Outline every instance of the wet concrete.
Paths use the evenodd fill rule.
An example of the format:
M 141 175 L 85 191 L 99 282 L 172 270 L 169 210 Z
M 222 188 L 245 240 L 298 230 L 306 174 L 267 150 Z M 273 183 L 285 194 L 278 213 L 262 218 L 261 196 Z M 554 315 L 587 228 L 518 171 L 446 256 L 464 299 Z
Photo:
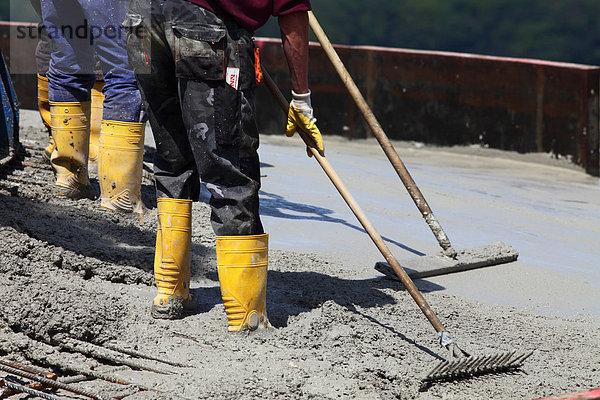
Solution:
M 148 309 L 154 294 L 152 271 L 156 219 L 152 183 L 145 179 L 141 191 L 148 211 L 140 218 L 100 210 L 97 201 L 56 199 L 51 195 L 52 173 L 40 160 L 46 138 L 38 125 L 29 124 L 22 129 L 23 143 L 28 146 L 25 164 L 0 177 L 0 356 L 67 375 L 93 371 L 134 383 L 125 387 L 100 380 L 78 383 L 80 387 L 107 397 L 127 395 L 126 399 L 359 399 L 530 399 L 597 387 L 600 377 L 600 317 L 592 312 L 597 295 L 592 264 L 583 262 L 597 252 L 597 224 L 593 225 L 599 186 L 579 171 L 513 160 L 497 162 L 477 155 L 407 147 L 409 167 L 457 248 L 503 240 L 522 252 L 519 262 L 416 282 L 420 290 L 460 345 L 475 355 L 512 350 L 535 351 L 521 371 L 422 386 L 419 379 L 447 353 L 439 345 L 436 334 L 400 283 L 378 277 L 372 266 L 380 258 L 296 139 L 265 137 L 262 149 L 264 167 L 263 208 L 267 230 L 271 233 L 267 307 L 273 329 L 248 335 L 230 335 L 217 281 L 214 240 L 205 203 L 194 204 L 191 289 L 198 299 L 199 312 L 178 321 L 152 320 Z M 329 157 L 376 226 L 391 244 L 397 257 L 437 251 L 434 241 L 401 187 L 381 163 L 378 149 L 370 143 L 327 140 Z M 107 353 L 108 344 L 183 364 L 177 367 L 143 358 L 135 358 L 142 368 L 131 368 L 105 357 L 85 355 L 64 345 L 73 339 L 94 344 Z M 567 229 L 580 233 L 580 238 L 567 237 L 562 248 L 555 237 Z M 536 219 L 544 222 L 542 231 L 528 224 Z
M 395 143 L 400 155 L 454 246 L 456 250 L 486 245 L 501 241 L 515 248 L 520 254 L 517 262 L 475 271 L 430 279 L 448 293 L 464 296 L 491 304 L 503 304 L 547 314 L 570 316 L 589 314 L 600 315 L 600 186 L 597 179 L 572 166 L 565 160 L 556 160 L 545 154 L 522 155 L 479 148 L 435 148 L 406 143 Z M 272 233 L 273 246 L 288 250 L 311 251 L 323 255 L 332 255 L 344 263 L 345 268 L 371 270 L 375 262 L 383 260 L 378 251 L 315 161 L 307 158 L 298 149 L 301 144 L 285 138 L 269 137 L 264 140 L 260 151 L 264 175 L 262 201 L 265 229 Z M 351 141 L 327 137 L 327 157 L 401 264 L 417 256 L 437 254 L 442 250 L 375 140 Z

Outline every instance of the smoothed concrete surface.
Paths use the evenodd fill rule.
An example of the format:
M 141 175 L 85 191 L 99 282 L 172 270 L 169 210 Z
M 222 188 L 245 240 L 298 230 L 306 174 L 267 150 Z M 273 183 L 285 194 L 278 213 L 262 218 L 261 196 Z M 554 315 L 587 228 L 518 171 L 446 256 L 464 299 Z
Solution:
M 525 155 L 479 148 L 435 148 L 408 143 L 396 143 L 398 152 L 456 249 L 468 248 L 502 241 L 520 252 L 518 262 L 426 279 L 441 290 L 487 303 L 508 305 L 546 315 L 574 316 L 587 314 L 600 315 L 600 189 L 597 179 L 572 166 L 565 160 L 556 160 L 545 154 Z M 261 196 L 261 210 L 266 231 L 270 233 L 272 248 L 315 253 L 344 261 L 347 268 L 363 270 L 374 277 L 382 276 L 372 268 L 376 262 L 384 259 L 316 162 L 306 156 L 299 138 L 263 136 L 260 152 L 264 175 Z M 418 255 L 438 253 L 441 249 L 395 172 L 375 140 L 348 141 L 337 137 L 325 137 L 327 158 L 399 261 Z

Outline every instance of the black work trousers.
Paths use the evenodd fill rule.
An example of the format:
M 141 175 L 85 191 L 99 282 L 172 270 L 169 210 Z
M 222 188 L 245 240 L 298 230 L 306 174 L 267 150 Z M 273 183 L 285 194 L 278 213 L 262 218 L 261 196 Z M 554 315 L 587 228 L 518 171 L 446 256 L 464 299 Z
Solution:
M 157 197 L 198 200 L 200 184 L 204 184 L 210 193 L 211 221 L 215 233 L 220 236 L 264 234 L 258 211 L 259 207 L 260 171 L 257 151 L 259 144 L 254 108 L 254 91 L 256 84 L 254 62 L 254 47 L 251 34 L 230 18 L 219 16 L 186 0 L 131 0 L 124 25 L 128 30 L 128 53 L 149 117 L 157 149 L 154 166 Z

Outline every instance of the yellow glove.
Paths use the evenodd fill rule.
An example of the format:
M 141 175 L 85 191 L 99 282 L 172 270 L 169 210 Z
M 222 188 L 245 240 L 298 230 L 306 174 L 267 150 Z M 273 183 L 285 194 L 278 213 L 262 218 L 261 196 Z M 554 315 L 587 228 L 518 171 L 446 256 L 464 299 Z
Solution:
M 324 155 L 324 147 L 321 134 L 315 123 L 316 119 L 313 115 L 313 111 L 310 99 L 310 91 L 305 94 L 298 94 L 292 91 L 292 95 L 293 99 L 290 105 L 286 130 L 286 136 L 291 137 L 297 130 L 299 128 L 309 134 L 313 140 L 317 149 L 321 155 Z M 312 157 L 312 153 L 307 146 L 307 153 L 309 157 Z

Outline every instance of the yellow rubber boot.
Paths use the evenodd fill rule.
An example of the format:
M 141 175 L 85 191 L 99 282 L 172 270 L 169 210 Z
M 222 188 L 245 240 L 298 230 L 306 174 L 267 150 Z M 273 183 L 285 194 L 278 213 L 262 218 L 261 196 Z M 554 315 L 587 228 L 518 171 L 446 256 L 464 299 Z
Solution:
M 99 142 L 101 130 L 103 111 L 104 94 L 101 92 L 104 85 L 104 81 L 97 81 L 91 91 L 91 117 L 90 134 L 89 157 L 89 161 L 92 162 L 97 161 L 99 152 Z
M 186 313 L 195 311 L 197 305 L 189 292 L 189 287 L 191 272 L 190 264 L 191 256 L 191 217 L 192 201 L 166 198 L 158 198 L 157 202 L 158 218 L 158 226 L 154 270 L 156 285 L 158 289 L 158 294 L 154 299 L 151 311 L 151 317 L 158 319 L 175 319 L 183 317 Z
M 143 163 L 145 123 L 113 121 L 104 120 L 102 124 L 102 131 L 100 139 L 98 167 L 98 178 L 101 190 L 101 206 L 114 211 L 142 213 L 143 209 L 141 198 L 141 186 Z
M 38 74 L 37 79 L 38 87 L 37 85 L 38 93 L 38 108 L 42 121 L 44 125 L 48 131 L 49 135 L 49 142 L 48 146 L 44 149 L 43 156 L 45 160 L 49 162 L 52 153 L 56 147 L 53 139 L 51 133 L 51 117 L 49 97 L 48 90 L 48 78 L 42 75 Z
M 221 292 L 228 319 L 228 331 L 233 332 L 261 329 L 270 327 L 266 312 L 266 294 L 268 251 L 268 234 L 240 236 L 218 236 L 216 241 L 218 270 Z
M 56 176 L 55 191 L 57 195 L 73 198 L 95 198 L 96 194 L 89 182 L 87 166 L 88 161 L 90 122 L 90 102 L 50 102 L 52 135 L 56 146 L 51 155 L 50 162 Z

